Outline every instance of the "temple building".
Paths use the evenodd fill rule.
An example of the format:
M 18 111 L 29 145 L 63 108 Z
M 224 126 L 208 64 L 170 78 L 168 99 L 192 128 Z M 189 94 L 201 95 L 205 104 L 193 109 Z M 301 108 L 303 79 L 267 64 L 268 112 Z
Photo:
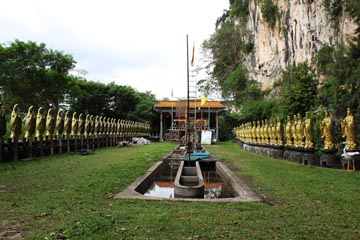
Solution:
M 187 121 L 187 100 L 164 100 L 154 105 L 155 110 L 160 113 L 160 141 L 175 141 L 183 144 L 187 129 L 186 125 Z M 202 131 L 211 131 L 212 139 L 214 141 L 218 141 L 218 118 L 220 113 L 226 111 L 226 106 L 217 101 L 211 101 L 191 100 L 189 103 L 189 121 L 191 132 L 194 138 L 194 142 L 201 138 Z M 196 134 L 192 133 L 196 132 Z

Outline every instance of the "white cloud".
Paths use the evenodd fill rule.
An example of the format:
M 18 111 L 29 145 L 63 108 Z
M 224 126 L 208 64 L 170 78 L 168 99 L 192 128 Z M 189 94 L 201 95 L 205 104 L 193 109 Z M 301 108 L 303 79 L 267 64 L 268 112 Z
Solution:
M 228 0 L 184 0 L 180 1 L 158 0 L 140 0 L 136 1 L 112 0 L 75 0 L 50 1 L 40 0 L 14 0 L 3 2 L 0 11 L 0 43 L 12 42 L 17 38 L 23 41 L 29 40 L 46 43 L 49 48 L 60 50 L 65 53 L 72 54 L 77 62 L 77 68 L 88 70 L 87 79 L 103 82 L 113 82 L 129 85 L 140 91 L 151 91 L 160 99 L 164 97 L 170 97 L 170 92 L 173 87 L 175 97 L 186 97 L 186 34 L 189 34 L 189 42 L 190 48 L 195 40 L 197 50 L 201 43 L 213 33 L 216 20 L 228 6 Z

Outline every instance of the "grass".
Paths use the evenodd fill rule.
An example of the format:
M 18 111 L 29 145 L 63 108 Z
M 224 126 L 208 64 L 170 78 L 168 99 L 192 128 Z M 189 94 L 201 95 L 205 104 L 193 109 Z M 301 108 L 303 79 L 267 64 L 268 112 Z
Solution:
M 166 155 L 176 145 L 168 143 L 155 143 L 147 146 L 128 148 L 112 148 L 102 149 L 89 156 L 67 155 L 41 158 L 31 162 L 16 162 L 0 163 L 0 239 L 8 237 L 30 239 L 360 239 L 360 172 L 347 172 L 343 170 L 304 166 L 294 163 L 270 158 L 246 152 L 233 143 L 219 143 L 206 148 L 220 159 L 264 199 L 264 202 L 248 203 L 218 203 L 130 200 L 114 200 L 113 196 L 124 189 L 130 183 L 143 174 L 153 163 Z

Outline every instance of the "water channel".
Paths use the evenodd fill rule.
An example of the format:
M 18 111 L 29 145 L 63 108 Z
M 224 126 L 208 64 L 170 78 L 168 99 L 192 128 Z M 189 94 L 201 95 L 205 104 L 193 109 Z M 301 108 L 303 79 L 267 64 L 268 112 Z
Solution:
M 224 182 L 219 174 L 217 174 L 214 163 L 201 162 L 200 164 L 204 181 L 205 188 L 204 189 L 204 199 L 208 199 L 229 198 L 234 197 L 230 187 Z M 151 185 L 144 194 L 144 196 L 154 197 L 169 198 L 174 198 L 174 182 L 177 170 L 174 164 L 168 164 L 167 168 L 166 168 L 157 176 L 153 180 Z

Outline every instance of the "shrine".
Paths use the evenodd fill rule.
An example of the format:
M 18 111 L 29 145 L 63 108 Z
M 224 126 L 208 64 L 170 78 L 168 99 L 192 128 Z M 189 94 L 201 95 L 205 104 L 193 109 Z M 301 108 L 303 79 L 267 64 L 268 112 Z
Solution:
M 163 100 L 154 105 L 154 109 L 160 113 L 160 141 L 172 141 L 182 143 L 188 129 L 186 125 L 187 121 L 187 100 Z M 211 137 L 213 141 L 218 141 L 218 118 L 220 113 L 226 110 L 226 106 L 217 101 L 203 101 L 194 99 L 189 102 L 189 129 L 191 129 L 191 134 L 196 141 L 201 138 L 201 131 L 211 131 Z M 196 134 L 192 133 L 196 132 Z

